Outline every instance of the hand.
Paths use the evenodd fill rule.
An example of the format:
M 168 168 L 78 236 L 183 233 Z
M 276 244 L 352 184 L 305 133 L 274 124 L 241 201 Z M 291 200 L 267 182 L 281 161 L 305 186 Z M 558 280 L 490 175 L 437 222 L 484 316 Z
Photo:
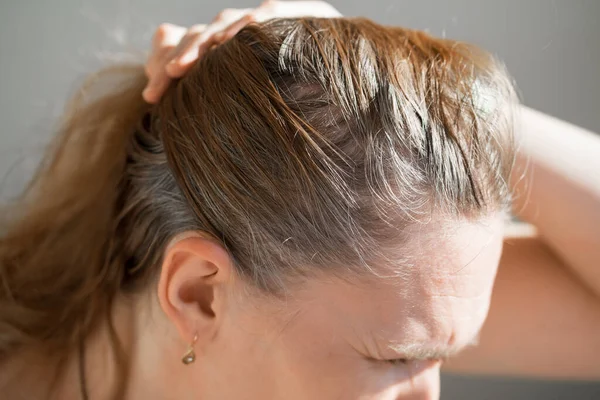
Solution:
M 166 23 L 160 25 L 153 36 L 151 53 L 145 65 L 145 72 L 149 79 L 148 83 L 142 95 L 145 100 L 150 103 L 156 103 L 160 98 L 170 83 L 171 79 L 183 76 L 197 60 L 201 58 L 210 48 L 231 38 L 240 30 L 250 22 L 260 22 L 273 18 L 279 18 L 309 16 L 328 18 L 338 17 L 342 15 L 331 5 L 323 1 L 285 1 L 267 0 L 256 8 L 238 9 L 225 9 L 218 14 L 209 25 L 204 24 L 194 25 L 187 29 L 183 27 Z

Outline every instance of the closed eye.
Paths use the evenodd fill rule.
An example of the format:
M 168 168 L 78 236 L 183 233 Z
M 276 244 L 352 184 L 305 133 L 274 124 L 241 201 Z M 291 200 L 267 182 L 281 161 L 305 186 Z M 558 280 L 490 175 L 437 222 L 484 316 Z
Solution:
M 446 360 L 444 359 L 434 358 L 418 359 L 400 358 L 396 358 L 398 359 L 394 359 L 378 360 L 389 364 L 396 365 L 407 365 L 416 362 L 424 361 L 427 362 L 442 362 Z
M 410 360 L 403 358 L 400 358 L 396 359 L 392 359 L 382 360 L 385 362 L 394 365 L 405 365 L 409 363 L 410 361 Z

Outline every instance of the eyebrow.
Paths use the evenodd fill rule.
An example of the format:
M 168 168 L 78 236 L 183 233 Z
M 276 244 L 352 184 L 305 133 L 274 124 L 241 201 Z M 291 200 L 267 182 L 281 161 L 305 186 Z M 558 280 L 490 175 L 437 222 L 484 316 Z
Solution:
M 409 344 L 391 343 L 387 345 L 387 348 L 397 354 L 397 358 L 416 360 L 439 359 L 444 360 L 455 356 L 459 353 L 467 348 L 475 346 L 479 343 L 480 333 L 477 333 L 470 341 L 463 345 L 457 346 L 448 346 L 446 343 L 438 346 L 433 346 L 425 344 Z

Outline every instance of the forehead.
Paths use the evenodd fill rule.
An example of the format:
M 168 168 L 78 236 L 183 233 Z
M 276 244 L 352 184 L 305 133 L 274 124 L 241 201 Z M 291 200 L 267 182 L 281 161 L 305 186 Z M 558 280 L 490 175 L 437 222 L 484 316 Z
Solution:
M 378 271 L 381 276 L 358 284 L 338 281 L 321 282 L 312 290 L 313 302 L 318 301 L 339 334 L 347 334 L 354 346 L 371 355 L 394 359 L 393 349 L 420 347 L 437 348 L 445 345 L 458 348 L 468 344 L 477 333 L 487 314 L 492 287 L 502 246 L 503 216 L 488 219 L 474 222 L 447 223 L 443 222 L 412 228 L 410 243 L 402 246 L 403 256 L 392 266 L 382 266 Z

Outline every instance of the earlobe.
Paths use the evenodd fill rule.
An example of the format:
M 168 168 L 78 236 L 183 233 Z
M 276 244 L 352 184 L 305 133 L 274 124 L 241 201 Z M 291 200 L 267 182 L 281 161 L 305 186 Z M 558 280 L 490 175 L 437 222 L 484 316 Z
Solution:
M 186 235 L 179 239 L 175 239 L 167 248 L 164 255 L 158 288 L 158 296 L 161 307 L 170 321 L 174 324 L 184 343 L 190 343 L 196 335 L 199 344 L 213 336 L 219 325 L 225 304 L 225 293 L 232 274 L 232 268 L 229 255 L 217 241 L 198 235 Z

